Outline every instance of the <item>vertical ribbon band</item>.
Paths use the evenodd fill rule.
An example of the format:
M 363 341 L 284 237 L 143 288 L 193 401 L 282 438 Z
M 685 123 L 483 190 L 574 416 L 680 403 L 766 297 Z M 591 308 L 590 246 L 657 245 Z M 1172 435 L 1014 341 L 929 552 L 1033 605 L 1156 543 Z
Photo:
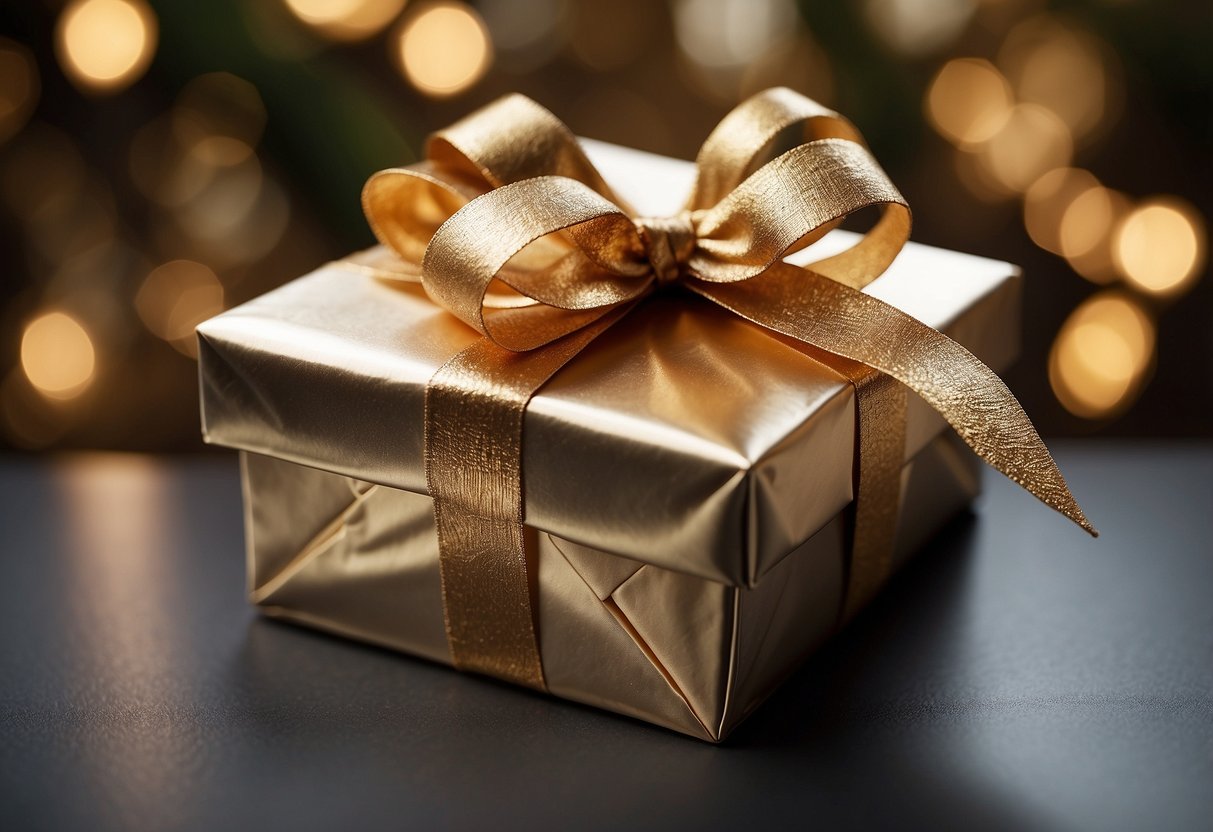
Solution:
M 849 541 L 844 595 L 840 611 L 840 623 L 847 622 L 874 597 L 890 575 L 901 497 L 901 476 L 905 451 L 907 397 L 905 387 L 890 376 L 855 362 L 836 360 L 828 363 L 846 375 L 856 390 L 856 443 L 854 468 L 854 504 L 848 530 Z
M 521 485 L 521 433 L 523 413 L 532 388 L 541 384 L 555 369 L 536 364 L 532 357 L 547 358 L 548 352 L 530 353 L 516 360 L 488 342 L 480 341 L 456 355 L 436 372 L 426 388 L 424 436 L 427 484 L 432 497 L 439 550 L 445 624 L 453 665 L 540 690 L 545 688 L 538 646 L 530 582 L 535 570 L 527 563 Z
M 526 406 L 537 389 L 619 317 L 612 316 L 539 350 L 521 353 L 507 351 L 486 340 L 477 341 L 453 357 L 436 372 L 426 387 L 424 441 L 427 486 L 434 503 L 445 624 L 453 664 L 460 669 L 478 672 L 538 690 L 546 689 L 539 649 L 536 625 L 534 547 L 528 544 L 522 492 L 522 427 Z

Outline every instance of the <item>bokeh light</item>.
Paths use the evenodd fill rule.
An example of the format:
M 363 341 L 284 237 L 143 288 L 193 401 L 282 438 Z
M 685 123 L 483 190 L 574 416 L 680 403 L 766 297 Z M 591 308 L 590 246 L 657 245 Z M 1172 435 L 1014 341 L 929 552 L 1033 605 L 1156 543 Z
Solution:
M 20 348 L 21 364 L 28 381 L 43 395 L 55 399 L 68 399 L 76 397 L 86 389 L 93 379 L 95 370 L 95 352 L 92 340 L 82 325 L 72 317 L 60 310 L 43 314 L 29 323 L 24 330 Z
M 1069 130 L 1061 119 L 1049 110 L 1039 105 L 1021 103 L 1014 107 L 1004 125 L 978 149 L 977 157 L 982 167 L 992 179 L 1011 194 L 1024 192 L 1042 175 L 1051 169 L 1070 165 L 1073 149 Z
M 1163 197 L 1150 200 L 1139 206 L 1123 219 L 1117 228 L 1113 254 L 1116 266 L 1127 282 L 1148 293 L 1159 295 L 1175 295 L 1187 289 L 1199 274 L 1204 264 L 1206 245 L 1204 225 L 1197 211 L 1181 199 Z
M 696 63 L 711 66 L 741 67 L 759 58 L 772 42 L 798 24 L 795 7 L 785 0 L 679 0 L 674 7 L 675 34 L 681 52 Z
M 864 11 L 869 25 L 886 44 L 903 55 L 920 56 L 939 50 L 956 40 L 970 22 L 976 9 L 976 0 L 866 0 Z
M 237 169 L 260 168 L 253 151 L 265 127 L 266 113 L 260 96 L 253 84 L 228 73 L 208 73 L 193 79 L 182 91 L 170 113 L 153 120 L 136 132 L 129 151 L 130 174 L 137 188 L 151 201 L 164 207 L 180 207 L 199 197 L 214 181 Z
M 1008 35 L 1000 51 L 998 62 L 1010 79 L 1020 100 L 1037 103 L 1051 110 L 1065 122 L 1075 137 L 1081 138 L 1094 131 L 1108 113 L 1110 91 L 1105 56 L 1109 51 L 1094 35 L 1067 24 L 1053 16 L 1041 15 L 1017 25 Z
M 25 125 L 36 105 L 40 90 L 37 66 L 30 52 L 20 44 L 0 37 L 0 143 L 4 142 L 19 131 Z
M 1108 235 L 1115 219 L 1113 199 L 1109 190 L 1098 184 L 1084 190 L 1072 199 L 1063 213 L 1059 227 L 1060 254 L 1068 258 L 1077 258 L 1086 255 L 1095 249 Z
M 191 80 L 179 94 L 171 115 L 174 137 L 183 148 L 210 157 L 213 164 L 232 164 L 242 161 L 258 143 L 265 127 L 266 115 L 264 104 L 255 86 L 246 80 L 227 72 L 205 73 Z
M 1111 419 L 1138 400 L 1152 371 L 1159 381 L 1128 419 L 1094 428 L 1112 433 L 1203 431 L 1190 417 L 1174 425 L 1163 398 L 1186 377 L 1208 371 L 1210 342 L 1199 332 L 1208 298 L 1208 201 L 1199 152 L 1207 142 L 1194 96 L 1205 82 L 1187 19 L 1145 14 L 1141 3 L 1053 4 L 1038 0 L 864 0 L 843 11 L 797 0 L 242 0 L 194 10 L 151 0 L 24 0 L 0 40 L 0 211 L 7 223 L 2 317 L 10 337 L 0 364 L 0 442 L 22 447 L 182 448 L 197 445 L 187 356 L 195 351 L 194 323 L 364 244 L 370 236 L 357 209 L 357 188 L 371 169 L 418 160 L 427 133 L 514 88 L 526 92 L 584 135 L 686 160 L 725 111 L 747 96 L 773 86 L 788 86 L 852 117 L 915 208 L 918 236 L 947 247 L 1022 262 L 1037 277 L 1023 310 L 1031 321 L 1061 320 L 1084 292 L 1097 292 L 1100 302 L 1045 340 L 1025 340 L 1027 364 L 1048 362 L 1052 387 L 1070 412 L 1092 419 Z M 30 376 L 21 349 L 27 322 L 53 313 L 74 322 L 74 356 L 91 355 L 94 366 L 81 389 L 47 383 L 48 350 L 34 347 Z M 1042 403 L 1050 384 L 1020 379 L 1025 402 L 1045 432 L 1089 432 Z M 1176 360 L 1153 366 L 1164 337 Z
M 962 148 L 974 148 L 993 138 L 1008 122 L 1015 102 L 1009 83 L 990 62 L 975 58 L 960 58 L 948 61 L 938 72 L 929 85 L 925 101 L 925 110 L 928 119 L 939 133 Z
M 290 204 L 282 190 L 273 180 L 265 176 L 256 157 L 251 157 L 241 164 L 220 170 L 218 174 L 197 197 L 175 209 L 173 214 L 174 240 L 183 235 L 194 250 L 210 264 L 219 268 L 257 261 L 272 251 L 281 239 L 289 222 Z M 171 242 L 165 246 L 166 250 L 175 250 Z
M 88 91 L 111 92 L 124 88 L 144 73 L 153 57 L 157 40 L 157 22 L 152 10 L 140 0 L 76 0 L 62 11 L 57 24 L 56 45 L 60 63 L 68 77 L 79 87 Z
M 801 91 L 820 103 L 831 105 L 835 96 L 835 81 L 833 68 L 827 54 L 802 26 L 793 33 L 778 40 L 757 59 L 745 67 L 741 74 L 737 96 L 742 99 L 774 86 L 785 86 Z
M 128 155 L 130 176 L 135 185 L 143 195 L 157 205 L 171 207 L 183 205 L 198 195 L 213 179 L 220 164 L 211 152 L 191 152 L 176 139 L 171 117 L 160 117 L 146 124 L 135 133 Z
M 222 311 L 224 307 L 224 287 L 213 271 L 205 265 L 190 260 L 174 260 L 157 267 L 147 276 L 135 297 L 135 309 L 149 331 L 168 342 L 185 354 L 196 357 L 197 352 L 194 329 L 198 324 Z
M 286 6 L 297 18 L 326 36 L 335 40 L 352 41 L 366 38 L 380 31 L 399 15 L 405 4 L 405 0 L 283 0 Z
M 1139 395 L 1153 362 L 1155 343 L 1154 323 L 1140 306 L 1128 296 L 1114 291 L 1106 291 L 1089 299 L 1077 308 L 1064 323 L 1053 345 L 1049 360 L 1049 379 L 1054 393 L 1065 408 L 1075 415 L 1088 419 L 1109 418 L 1123 412 Z
M 484 74 L 492 60 L 492 48 L 485 25 L 477 13 L 464 3 L 443 2 L 426 6 L 407 20 L 396 37 L 396 49 L 402 71 L 409 82 L 420 91 L 433 97 L 445 97 L 459 94 L 474 85 Z
M 478 8 L 491 36 L 494 49 L 502 65 L 514 72 L 532 72 L 542 67 L 555 57 L 566 41 L 569 13 L 568 0 L 481 0 Z
M 1046 250 L 1059 255 L 1063 254 L 1061 235 L 1062 220 L 1067 210 L 1076 197 L 1100 184 L 1094 175 L 1085 170 L 1074 168 L 1055 168 L 1038 178 L 1024 194 L 1024 225 L 1033 242 Z
M 255 148 L 265 128 L 267 111 L 255 85 L 227 72 L 200 74 L 184 87 L 170 112 L 151 121 L 136 133 L 129 152 L 130 175 L 136 186 L 151 202 L 170 211 L 171 223 L 159 222 L 157 235 L 163 251 L 200 257 L 219 268 L 256 261 L 271 252 L 283 235 L 289 222 L 290 205 L 283 191 L 265 175 Z
M 1100 187 L 1100 195 L 1095 207 L 1100 218 L 1101 233 L 1099 239 L 1086 250 L 1065 252 L 1065 259 L 1076 272 L 1096 284 L 1109 284 L 1121 278 L 1111 254 L 1115 243 L 1117 226 L 1133 207 L 1132 200 L 1117 190 Z M 1109 220 L 1103 222 L 1105 206 Z
M 729 104 L 740 99 L 742 78 L 766 66 L 768 76 L 781 52 L 785 62 L 798 47 L 813 49 L 812 42 L 802 37 L 803 31 L 794 5 L 786 0 L 680 0 L 673 7 L 674 30 L 682 65 L 689 79 L 704 96 Z
M 40 286 L 42 302 L 49 307 L 60 309 L 77 318 L 87 329 L 98 356 L 107 355 L 105 382 L 111 385 L 130 370 L 126 349 L 139 342 L 142 334 L 137 326 L 129 302 L 132 291 L 132 279 L 142 276 L 150 268 L 140 251 L 118 238 L 85 249 L 57 263 Z

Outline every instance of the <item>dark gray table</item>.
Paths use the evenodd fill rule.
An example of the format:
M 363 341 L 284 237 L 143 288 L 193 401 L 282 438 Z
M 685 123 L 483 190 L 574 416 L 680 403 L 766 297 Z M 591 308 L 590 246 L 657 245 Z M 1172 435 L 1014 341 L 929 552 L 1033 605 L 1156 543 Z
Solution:
M 1057 444 L 1059 461 L 1104 538 L 1093 542 L 992 474 L 976 515 L 956 522 L 860 619 L 799 673 L 723 747 L 713 747 L 646 725 L 256 617 L 245 602 L 240 508 L 235 458 L 166 459 L 115 455 L 0 460 L 0 829 L 180 829 L 623 828 L 751 828 L 751 822 L 805 828 L 1209 829 L 1213 820 L 1213 444 Z

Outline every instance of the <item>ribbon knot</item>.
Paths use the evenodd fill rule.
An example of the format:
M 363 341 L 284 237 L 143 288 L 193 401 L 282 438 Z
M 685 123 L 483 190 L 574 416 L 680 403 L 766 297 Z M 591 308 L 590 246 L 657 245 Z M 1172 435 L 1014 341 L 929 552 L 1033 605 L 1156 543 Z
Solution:
M 821 351 L 819 359 L 854 384 L 857 414 L 856 502 L 845 610 L 854 610 L 883 581 L 891 556 L 904 447 L 904 395 L 908 387 L 942 415 L 979 457 L 1094 535 L 1053 460 L 1018 402 L 996 374 L 958 343 L 862 290 L 891 264 L 910 235 L 909 207 L 847 119 L 787 89 L 771 89 L 743 102 L 710 133 L 696 158 L 697 182 L 682 212 L 669 218 L 637 218 L 592 165 L 572 133 L 551 113 L 523 96 L 508 96 L 430 137 L 423 162 L 374 174 L 363 191 L 364 210 L 377 238 L 400 256 L 395 267 L 378 275 L 422 285 L 430 298 L 484 336 L 442 365 L 426 386 L 425 437 L 426 484 L 434 502 L 448 640 L 454 665 L 539 688 L 545 687 L 530 596 L 521 464 L 523 414 L 531 395 L 592 340 L 671 281 L 744 319 Z M 850 214 L 873 205 L 882 211 L 880 220 L 849 249 L 799 267 L 783 258 L 814 243 Z M 771 159 L 798 132 L 803 141 Z
M 686 268 L 696 243 L 696 235 L 692 212 L 685 210 L 673 216 L 665 217 L 641 217 L 634 220 L 646 249 L 646 254 L 659 287 L 668 285 L 678 280 Z

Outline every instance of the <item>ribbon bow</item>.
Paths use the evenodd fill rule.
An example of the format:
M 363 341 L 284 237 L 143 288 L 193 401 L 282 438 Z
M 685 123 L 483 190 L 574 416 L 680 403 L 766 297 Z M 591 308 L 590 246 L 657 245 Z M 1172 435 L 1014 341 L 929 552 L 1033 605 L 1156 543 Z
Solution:
M 886 570 L 894 532 L 904 440 L 904 389 L 913 390 L 937 410 L 981 458 L 1089 532 L 1095 534 L 1023 409 L 999 377 L 955 341 L 860 290 L 887 269 L 910 235 L 910 209 L 847 119 L 787 89 L 771 89 L 745 101 L 720 122 L 697 154 L 697 181 L 683 211 L 671 218 L 638 217 L 613 193 L 563 122 L 525 96 L 509 95 L 430 137 L 423 163 L 373 174 L 363 193 L 364 210 L 377 238 L 400 256 L 391 269 L 394 278 L 421 283 L 430 298 L 485 336 L 441 367 L 426 388 L 426 479 L 435 507 L 447 631 L 454 665 L 542 689 L 544 684 L 530 595 L 520 469 L 522 415 L 537 388 L 600 333 L 663 286 L 676 284 L 774 332 L 823 350 L 830 365 L 855 383 L 859 413 L 858 470 L 847 608 L 852 610 L 876 589 Z M 801 268 L 784 262 L 784 257 L 813 243 L 849 215 L 872 205 L 881 208 L 880 220 L 849 249 Z M 791 149 L 773 153 L 791 135 Z

